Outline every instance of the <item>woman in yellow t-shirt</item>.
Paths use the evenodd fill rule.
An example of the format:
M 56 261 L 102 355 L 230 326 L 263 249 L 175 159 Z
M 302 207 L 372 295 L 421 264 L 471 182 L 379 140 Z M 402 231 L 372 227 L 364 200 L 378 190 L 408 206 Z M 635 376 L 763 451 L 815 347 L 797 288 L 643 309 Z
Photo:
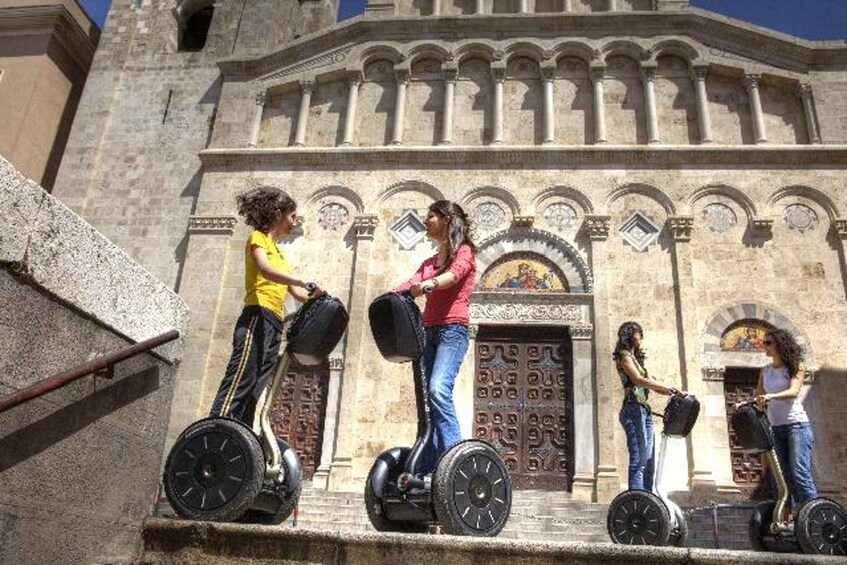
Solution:
M 245 245 L 245 288 L 244 307 L 234 330 L 232 354 L 209 415 L 239 419 L 252 427 L 257 402 L 275 368 L 281 340 L 282 321 L 284 317 L 283 305 L 288 292 L 301 303 L 324 292 L 317 284 L 310 295 L 306 290 L 307 282 L 290 274 L 290 268 L 276 242 L 291 232 L 297 221 L 297 205 L 287 193 L 275 187 L 261 186 L 236 197 L 239 215 L 254 229 Z

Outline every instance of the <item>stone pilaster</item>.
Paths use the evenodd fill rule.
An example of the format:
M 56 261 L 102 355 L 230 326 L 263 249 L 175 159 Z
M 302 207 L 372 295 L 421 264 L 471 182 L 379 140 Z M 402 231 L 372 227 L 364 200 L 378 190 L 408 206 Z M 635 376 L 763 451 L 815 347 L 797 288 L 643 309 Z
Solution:
M 605 75 L 605 66 L 592 66 L 590 69 L 590 76 L 593 84 L 594 108 L 595 144 L 605 144 L 607 140 L 605 120 L 604 91 L 603 83 Z
M 541 78 L 543 85 L 543 112 L 544 144 L 555 144 L 554 102 L 553 104 L 554 88 L 554 79 L 556 70 L 555 66 L 550 65 L 541 67 Z
M 476 0 L 475 7 L 475 13 L 478 15 L 484 14 L 485 8 L 485 0 Z
M 694 85 L 697 104 L 699 132 L 701 144 L 713 143 L 713 136 L 709 111 L 706 84 L 706 78 L 708 71 L 708 66 L 697 66 L 692 69 L 692 78 Z
M 680 378 L 679 387 L 703 399 L 708 392 L 700 376 L 699 361 L 699 336 L 696 312 L 696 295 L 693 281 L 692 258 L 690 243 L 693 220 L 693 216 L 670 216 L 667 221 L 667 228 L 671 234 L 674 242 L 671 251 L 677 331 L 681 337 L 678 350 L 679 354 Z M 705 422 L 694 429 L 687 439 L 690 459 L 688 463 L 689 475 L 689 487 L 697 500 L 705 500 L 716 493 L 715 466 L 712 455 L 713 451 L 708 449 L 693 450 L 693 445 L 704 446 L 712 445 L 711 438 L 722 435 L 726 425 L 724 419 L 704 418 Z
M 349 146 L 354 143 L 358 97 L 359 89 L 363 81 L 363 77 L 361 71 L 349 71 L 347 76 L 348 80 L 348 90 L 347 105 L 345 115 L 343 137 L 341 145 L 345 146 Z
M 597 465 L 597 452 L 600 440 L 594 424 L 596 412 L 596 400 L 594 392 L 596 384 L 593 354 L 593 327 L 589 325 L 569 326 L 573 358 L 574 421 L 573 426 L 579 435 L 579 440 L 575 445 L 574 454 L 575 460 L 574 464 L 573 497 L 578 500 L 597 501 L 597 479 L 595 472 Z
M 311 98 L 315 85 L 314 81 L 301 81 L 300 85 L 301 89 L 301 96 L 295 135 L 294 145 L 300 147 L 304 146 L 307 129 L 310 105 L 311 105 Z
M 642 71 L 641 76 L 644 92 L 646 112 L 648 139 L 648 144 L 655 144 L 660 143 L 658 127 L 658 119 L 655 95 L 655 86 L 654 82 L 655 74 L 655 69 L 653 66 L 647 67 L 642 67 Z
M 405 69 L 395 70 L 396 86 L 396 95 L 394 111 L 394 116 L 392 140 L 392 145 L 401 145 L 403 142 L 406 93 L 410 78 L 410 72 Z
M 378 221 L 378 215 L 361 215 L 355 218 L 352 228 L 356 243 L 353 264 L 350 293 L 347 302 L 349 306 L 349 322 L 344 350 L 344 359 L 337 426 L 336 449 L 332 457 L 327 484 L 328 490 L 360 490 L 361 485 L 352 484 L 352 455 L 357 440 L 353 432 L 357 427 L 356 422 L 357 407 L 356 398 L 357 379 L 368 378 L 363 369 L 368 329 L 367 307 L 370 299 L 368 274 L 370 266 L 374 236 Z
M 756 144 L 767 143 L 767 137 L 758 86 L 759 87 L 760 75 L 752 74 L 747 74 L 744 79 L 745 87 L 747 91 L 749 103 L 754 130 L 754 136 Z
M 444 70 L 444 102 L 441 144 L 446 145 L 452 144 L 453 128 L 454 96 L 458 71 L 454 68 L 448 68 Z
M 616 410 L 612 408 L 617 406 L 613 376 L 609 301 L 608 262 L 606 245 L 610 229 L 610 216 L 602 215 L 586 215 L 580 230 L 581 235 L 588 240 L 591 270 L 594 277 L 594 307 L 592 312 L 594 331 L 594 370 L 596 391 L 597 431 L 597 438 L 601 438 L 596 447 L 596 501 L 601 502 L 610 502 L 619 492 L 620 480 L 615 457 L 615 443 L 612 439 L 616 433 Z
M 263 112 L 266 101 L 267 95 L 266 91 L 262 91 L 256 94 L 253 120 L 251 126 L 250 140 L 248 145 L 251 147 L 256 147 L 258 143 Z
M 491 68 L 494 89 L 493 112 L 493 119 L 492 144 L 503 144 L 503 91 L 505 79 L 505 66 L 498 65 Z
M 798 86 L 797 92 L 801 100 L 804 112 L 808 135 L 810 144 L 820 144 L 821 140 L 817 124 L 817 118 L 813 101 L 812 86 L 806 82 Z
M 336 356 L 329 357 L 329 380 L 327 392 L 326 409 L 324 420 L 324 431 L 322 441 L 321 459 L 313 477 L 313 486 L 318 489 L 326 489 L 329 484 L 329 478 L 336 440 L 338 417 L 340 402 L 341 379 L 344 365 L 344 358 Z

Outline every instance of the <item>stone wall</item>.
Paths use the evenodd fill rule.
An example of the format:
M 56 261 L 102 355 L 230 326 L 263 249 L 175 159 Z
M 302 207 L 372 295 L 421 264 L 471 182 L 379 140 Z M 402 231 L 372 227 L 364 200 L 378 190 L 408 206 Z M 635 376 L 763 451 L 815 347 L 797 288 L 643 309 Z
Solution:
M 113 376 L 89 375 L 69 385 L 0 414 L 0 481 L 5 486 L 0 496 L 0 561 L 7 563 L 111 562 L 131 560 L 139 548 L 141 522 L 150 512 L 157 497 L 163 444 L 168 421 L 173 384 L 183 347 L 182 339 L 115 365 Z M 136 342 L 176 329 L 186 335 L 189 315 L 183 301 L 90 226 L 31 181 L 26 180 L 0 158 L 0 301 L 4 305 L 0 314 L 4 337 L 0 346 L 0 395 L 4 396 Z

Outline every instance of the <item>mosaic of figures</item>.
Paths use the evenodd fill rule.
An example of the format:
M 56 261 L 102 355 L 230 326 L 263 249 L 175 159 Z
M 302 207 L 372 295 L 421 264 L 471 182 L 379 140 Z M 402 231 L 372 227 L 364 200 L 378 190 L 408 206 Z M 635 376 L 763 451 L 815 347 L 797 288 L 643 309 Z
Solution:
M 767 331 L 773 327 L 759 320 L 748 319 L 737 322 L 729 326 L 721 338 L 720 346 L 722 351 L 729 352 L 749 352 L 764 351 L 764 341 Z
M 507 256 L 497 264 L 493 265 L 483 276 L 480 285 L 481 290 L 506 291 L 551 291 L 568 292 L 568 287 L 560 271 L 551 263 L 536 255 L 522 254 L 513 254 Z

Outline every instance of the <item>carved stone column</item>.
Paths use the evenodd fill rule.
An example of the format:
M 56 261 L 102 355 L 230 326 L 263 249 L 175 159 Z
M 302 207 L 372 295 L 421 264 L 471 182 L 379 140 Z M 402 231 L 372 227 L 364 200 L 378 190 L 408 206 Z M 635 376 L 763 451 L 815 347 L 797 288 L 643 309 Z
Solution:
M 692 216 L 670 216 L 667 221 L 667 228 L 673 238 L 674 244 L 671 251 L 677 331 L 680 336 L 678 340 L 679 346 L 680 383 L 673 383 L 703 399 L 708 392 L 700 376 L 699 361 L 699 333 L 697 325 L 696 308 L 697 298 L 694 288 L 690 239 L 694 221 Z M 694 444 L 701 447 L 713 445 L 713 438 L 725 435 L 725 421 L 716 422 L 714 418 L 710 418 L 697 429 L 693 431 L 687 440 L 691 459 L 688 463 L 689 475 L 689 487 L 698 500 L 705 500 L 716 492 L 714 451 L 710 449 L 693 449 Z
M 354 142 L 358 95 L 359 89 L 362 83 L 363 79 L 362 73 L 358 71 L 348 72 L 348 94 L 344 125 L 343 138 L 341 145 L 346 146 L 352 145 Z
M 527 13 L 528 11 L 528 0 L 519 0 L 519 13 Z
M 807 129 L 810 144 L 820 144 L 821 140 L 817 125 L 816 115 L 813 101 L 811 84 L 804 83 L 799 85 L 797 91 L 802 103 Z
M 485 8 L 485 0 L 476 0 L 475 8 L 475 12 L 477 15 L 484 14 Z
M 706 86 L 706 78 L 708 70 L 708 66 L 697 66 L 692 69 L 692 79 L 694 83 L 697 104 L 698 116 L 698 121 L 701 143 L 705 144 L 713 142 L 711 123 L 708 106 L 708 102 Z
M 566 12 L 572 12 L 573 10 L 573 0 L 563 0 L 563 11 Z
M 361 490 L 361 485 L 352 483 L 352 456 L 357 439 L 355 434 L 357 407 L 356 389 L 358 380 L 367 376 L 363 376 L 365 355 L 364 350 L 367 339 L 368 325 L 367 307 L 370 299 L 369 290 L 369 275 L 374 235 L 378 222 L 378 215 L 360 215 L 354 219 L 352 228 L 354 233 L 356 244 L 354 255 L 350 294 L 347 301 L 349 308 L 349 321 L 344 353 L 344 360 L 337 427 L 336 448 L 331 463 L 327 485 L 329 490 Z
M 658 119 L 656 106 L 654 82 L 655 72 L 653 68 L 642 68 L 642 80 L 644 91 L 647 118 L 648 140 L 648 144 L 655 144 L 660 142 L 658 127 Z
M 301 97 L 296 128 L 294 146 L 304 146 L 307 128 L 312 93 L 315 85 L 314 81 L 301 81 Z
M 591 67 L 590 74 L 593 85 L 594 103 L 595 144 L 605 144 L 607 141 L 605 119 L 604 94 L 603 80 L 605 75 L 605 67 Z
M 340 405 L 340 390 L 344 361 L 342 357 L 329 357 L 329 379 L 326 403 L 326 412 L 324 418 L 324 427 L 320 462 L 313 477 L 313 486 L 318 489 L 326 489 L 328 485 L 334 448 L 336 444 L 336 439 L 338 419 L 338 412 Z
M 617 1 L 615 0 L 608 0 L 608 11 L 617 11 Z
M 586 215 L 580 230 L 581 235 L 588 240 L 591 270 L 594 276 L 594 303 L 592 312 L 594 331 L 594 370 L 596 393 L 597 435 L 598 441 L 596 445 L 596 501 L 605 503 L 609 502 L 619 493 L 620 479 L 616 462 L 614 438 L 616 434 L 618 398 L 617 399 L 612 362 L 612 333 L 609 321 L 609 286 L 607 278 L 608 264 L 606 245 L 610 228 L 610 215 Z
M 396 95 L 394 113 L 394 124 L 392 138 L 392 145 L 400 145 L 403 143 L 406 91 L 410 78 L 410 72 L 407 70 L 395 70 L 396 84 Z
M 555 66 L 546 66 L 541 68 L 541 76 L 543 83 L 543 91 L 544 137 L 543 144 L 555 144 L 554 102 L 553 104 L 554 87 L 554 79 L 556 70 Z
M 251 130 L 249 144 L 250 147 L 256 147 L 258 143 L 263 112 L 266 101 L 267 95 L 266 91 L 262 91 L 256 94 L 253 120 L 251 126 Z
M 493 127 L 491 144 L 503 144 L 503 91 L 505 79 L 505 67 L 498 66 L 491 68 L 494 89 L 493 112 Z
M 751 74 L 745 76 L 744 83 L 747 91 L 754 129 L 754 136 L 756 144 L 767 143 L 767 137 L 758 86 L 759 85 L 760 75 Z
M 453 127 L 454 95 L 457 78 L 457 69 L 444 69 L 444 103 L 441 144 L 448 145 L 452 143 Z
M 594 473 L 597 466 L 597 451 L 599 440 L 595 425 L 596 410 L 595 385 L 595 369 L 593 355 L 593 327 L 589 325 L 569 326 L 572 347 L 573 365 L 574 430 L 578 430 L 579 435 L 574 450 L 574 464 L 573 497 L 578 500 L 591 501 L 597 500 L 597 478 Z
M 441 0 L 433 0 L 433 10 L 432 15 L 435 16 L 439 16 L 441 13 Z

